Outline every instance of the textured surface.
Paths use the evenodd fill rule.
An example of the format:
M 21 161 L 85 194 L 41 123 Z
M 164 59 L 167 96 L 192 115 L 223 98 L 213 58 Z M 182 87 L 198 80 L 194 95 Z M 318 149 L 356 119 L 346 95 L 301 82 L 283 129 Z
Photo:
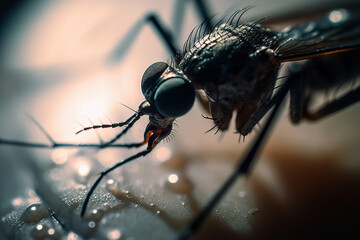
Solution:
M 81 219 L 79 215 L 84 196 L 100 171 L 133 154 L 137 150 L 111 149 L 98 150 L 88 149 L 67 149 L 45 150 L 0 146 L 0 217 L 0 239 L 172 239 L 201 208 L 230 172 L 238 158 L 251 141 L 252 136 L 238 143 L 238 136 L 229 132 L 220 143 L 217 136 L 203 133 L 212 127 L 212 123 L 201 117 L 197 104 L 191 112 L 179 120 L 176 137 L 169 143 L 163 143 L 150 155 L 111 173 L 109 177 L 103 180 L 91 199 L 85 218 Z M 140 85 L 141 76 L 147 66 L 156 61 L 166 61 L 168 54 L 148 27 L 126 55 L 126 60 L 117 65 L 104 65 L 105 59 L 132 24 L 149 9 L 158 9 L 169 23 L 171 6 L 166 6 L 162 1 L 140 5 L 108 2 L 102 5 L 79 0 L 75 5 L 70 2 L 46 5 L 26 18 L 20 19 L 16 28 L 21 34 L 9 35 L 8 56 L 3 57 L 0 75 L 0 137 L 41 142 L 48 141 L 23 113 L 29 113 L 36 118 L 55 140 L 75 143 L 98 142 L 97 132 L 105 141 L 118 133 L 117 129 L 73 134 L 81 128 L 76 121 L 86 126 L 90 125 L 88 118 L 95 123 L 124 120 L 131 115 L 131 111 L 117 103 L 121 102 L 135 109 L 142 100 Z M 289 123 L 286 110 L 250 178 L 242 178 L 211 215 L 198 237 L 204 239 L 208 236 L 231 239 L 252 239 L 257 237 L 296 238 L 302 239 L 317 236 L 330 236 L 360 232 L 354 226 L 359 215 L 359 136 L 359 106 L 355 106 L 319 123 L 294 126 Z M 131 142 L 141 140 L 147 120 L 143 118 L 121 142 Z M 185 28 L 190 31 L 196 22 L 191 13 Z

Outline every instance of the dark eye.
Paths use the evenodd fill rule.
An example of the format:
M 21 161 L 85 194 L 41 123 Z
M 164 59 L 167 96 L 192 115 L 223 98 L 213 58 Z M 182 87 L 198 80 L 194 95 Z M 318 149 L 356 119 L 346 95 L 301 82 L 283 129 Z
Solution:
M 176 78 L 171 78 L 163 82 L 156 90 L 154 97 L 154 104 L 157 111 L 162 115 L 166 117 L 177 117 L 181 116 L 185 114 L 192 108 L 195 98 L 195 92 L 193 87 L 190 82 L 182 78 L 174 77 Z
M 156 84 L 162 74 L 166 69 L 168 66 L 168 64 L 164 62 L 156 62 L 148 67 L 144 73 L 142 78 L 141 85 L 141 89 L 143 94 L 145 95 L 148 90 Z

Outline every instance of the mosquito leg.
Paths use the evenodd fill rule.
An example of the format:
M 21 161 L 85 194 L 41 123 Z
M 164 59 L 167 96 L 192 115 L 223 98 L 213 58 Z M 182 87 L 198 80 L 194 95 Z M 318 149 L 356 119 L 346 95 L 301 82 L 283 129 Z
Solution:
M 107 60 L 109 63 L 113 63 L 117 62 L 123 58 L 130 47 L 142 29 L 146 24 L 151 24 L 157 31 L 160 34 L 160 38 L 164 40 L 171 54 L 175 57 L 179 48 L 176 45 L 173 40 L 173 36 L 171 32 L 165 26 L 157 15 L 152 12 L 141 19 L 132 27 L 124 38 L 115 48 L 110 55 Z
M 82 206 L 81 215 L 81 217 L 83 217 L 87 208 L 88 203 L 94 191 L 101 181 L 107 174 L 116 169 L 127 163 L 140 157 L 145 156 L 149 153 L 150 153 L 152 149 L 151 148 L 140 152 L 120 162 L 100 173 L 100 176 L 99 176 L 91 187 L 89 191 L 86 196 Z
M 309 112 L 306 105 L 304 112 L 304 117 L 309 120 L 313 121 L 318 120 L 329 115 L 345 108 L 355 103 L 360 101 L 360 86 L 356 89 L 351 91 L 345 95 L 335 100 L 314 112 L 312 113 Z
M 251 132 L 251 131 L 255 126 L 264 116 L 279 100 L 279 95 L 277 94 L 275 94 L 275 96 L 269 100 L 265 101 L 264 102 L 259 109 L 257 109 L 253 115 L 251 117 L 245 124 L 241 130 L 240 133 L 244 136 Z M 284 86 L 283 84 L 282 88 Z
M 208 20 L 211 21 L 211 17 L 210 12 L 208 7 L 204 2 L 203 0 L 194 0 L 194 3 L 200 16 L 201 16 L 202 21 Z M 210 22 L 210 25 L 213 26 L 215 25 Z
M 290 65 L 289 69 L 289 78 L 292 82 L 293 83 L 290 90 L 290 116 L 293 123 L 298 123 L 303 117 L 304 106 L 306 89 L 306 82 L 300 71 L 297 71 L 297 69 L 301 70 L 301 66 L 297 65 L 300 64 L 295 62 Z
M 240 162 L 237 168 L 233 173 L 226 181 L 201 212 L 184 230 L 182 230 L 178 239 L 180 240 L 187 239 L 193 235 L 200 227 L 204 221 L 219 201 L 223 198 L 226 193 L 233 185 L 239 176 L 245 174 L 249 173 L 250 167 L 254 160 L 256 155 L 259 151 L 261 147 L 263 142 L 265 141 L 266 135 L 269 131 L 272 124 L 278 112 L 280 106 L 286 94 L 289 90 L 289 80 L 281 88 L 273 98 L 272 100 L 276 101 L 275 106 L 272 112 L 258 137 L 248 153 Z

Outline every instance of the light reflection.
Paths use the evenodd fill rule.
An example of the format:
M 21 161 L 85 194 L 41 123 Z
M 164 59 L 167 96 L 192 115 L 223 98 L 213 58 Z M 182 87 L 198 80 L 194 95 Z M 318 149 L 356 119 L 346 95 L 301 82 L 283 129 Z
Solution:
M 329 16 L 329 20 L 334 23 L 337 23 L 344 20 L 346 17 L 346 13 L 348 13 L 344 10 L 335 10 L 331 12 L 330 12 Z
M 68 151 L 65 149 L 55 149 L 52 153 L 52 159 L 54 163 L 58 164 L 62 164 L 66 162 L 68 158 Z
M 54 235 L 55 231 L 53 228 L 50 228 L 48 231 L 48 234 L 51 235 L 49 236 Z
M 169 148 L 167 147 L 159 147 L 156 152 L 155 155 L 156 160 L 160 162 L 162 162 L 166 161 L 170 158 L 171 154 L 171 152 Z
M 90 162 L 87 158 L 83 157 L 81 157 L 75 162 L 74 163 L 74 167 L 73 167 L 77 173 L 80 177 L 87 177 L 91 170 Z
M 96 227 L 96 223 L 94 221 L 90 221 L 88 224 L 89 228 L 95 228 Z
M 121 236 L 121 232 L 118 230 L 111 230 L 113 231 L 109 231 L 107 235 L 108 239 L 115 240 L 120 238 Z
M 78 167 L 78 172 L 80 176 L 87 176 L 89 174 L 90 170 L 89 166 L 85 163 L 83 163 L 83 162 L 79 164 Z
M 179 179 L 177 175 L 175 174 L 171 174 L 170 176 L 169 174 L 168 180 L 169 182 L 175 184 L 173 183 L 177 183 Z
M 76 234 L 72 232 L 70 232 L 67 237 L 67 240 L 78 240 L 79 238 L 80 237 Z
M 12 200 L 12 205 L 15 206 L 19 206 L 24 204 L 24 202 L 22 198 L 16 198 Z

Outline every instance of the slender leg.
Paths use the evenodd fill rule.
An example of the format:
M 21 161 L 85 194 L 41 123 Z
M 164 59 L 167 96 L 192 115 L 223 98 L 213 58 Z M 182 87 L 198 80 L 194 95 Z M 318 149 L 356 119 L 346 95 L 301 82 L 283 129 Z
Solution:
M 145 156 L 151 152 L 152 148 L 149 148 L 134 155 L 116 164 L 112 167 L 105 170 L 100 173 L 100 176 L 99 176 L 91 187 L 89 191 L 86 196 L 82 206 L 81 215 L 81 217 L 83 217 L 86 211 L 90 198 L 92 195 L 94 191 L 103 178 L 104 177 L 109 173 L 114 170 L 129 162 L 134 160 L 140 157 Z
M 304 78 L 303 79 L 300 73 L 295 73 L 289 76 L 293 83 L 290 90 L 290 116 L 293 123 L 298 123 L 303 117 L 304 106 L 305 98 L 306 86 L 306 82 Z
M 315 121 L 334 113 L 347 107 L 355 103 L 360 101 L 360 87 L 358 87 L 358 88 L 335 100 L 314 112 L 312 113 L 309 112 L 306 105 L 304 112 L 304 117 L 308 120 Z
M 277 93 L 273 98 L 276 104 L 270 116 L 254 144 L 244 159 L 241 160 L 237 168 L 208 203 L 197 217 L 180 233 L 179 240 L 187 239 L 196 233 L 196 232 L 201 226 L 207 217 L 218 203 L 222 199 L 226 193 L 233 185 L 239 176 L 249 173 L 250 167 L 254 161 L 256 156 L 265 140 L 266 136 L 270 129 L 271 125 L 274 121 L 277 114 L 280 106 L 286 94 L 289 90 L 289 80 Z
M 173 57 L 176 57 L 180 48 L 177 45 L 174 38 L 177 36 L 177 32 L 175 33 L 167 28 L 159 16 L 154 13 L 149 13 L 144 17 L 137 22 L 129 31 L 124 38 L 114 49 L 108 57 L 106 61 L 110 64 L 116 63 L 122 59 L 142 29 L 146 24 L 150 24 L 156 30 L 159 35 L 159 38 L 163 40 L 169 51 Z M 204 0 L 194 0 L 195 5 L 197 10 L 199 14 L 203 20 L 210 19 L 209 11 L 203 1 Z M 176 14 L 176 19 L 174 16 L 174 21 L 177 21 L 179 23 L 172 23 L 176 26 L 175 30 L 180 32 L 184 14 L 183 15 L 184 8 L 182 0 L 177 0 L 175 7 L 177 7 L 181 10 L 179 14 Z M 176 11 L 176 9 L 173 10 Z

